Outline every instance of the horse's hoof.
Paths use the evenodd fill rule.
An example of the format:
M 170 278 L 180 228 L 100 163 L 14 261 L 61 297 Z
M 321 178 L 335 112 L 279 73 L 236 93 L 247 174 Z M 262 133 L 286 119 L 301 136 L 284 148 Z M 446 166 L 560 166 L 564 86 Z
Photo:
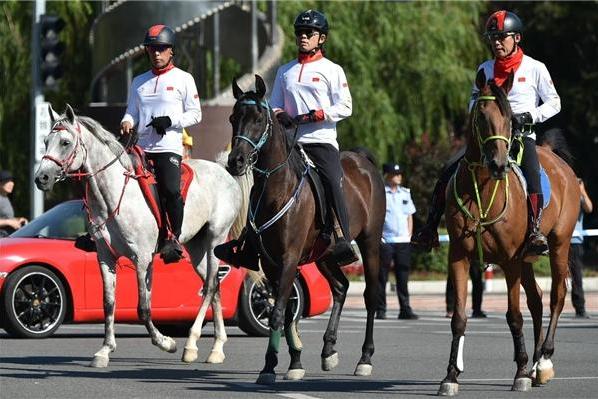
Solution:
M 177 350 L 177 345 L 175 340 L 170 337 L 166 336 L 164 336 L 162 344 L 160 347 L 163 350 L 169 353 L 175 353 Z
M 356 376 L 370 376 L 372 373 L 373 366 L 369 364 L 358 364 L 354 372 L 355 377 Z
M 206 363 L 217 364 L 223 363 L 225 358 L 224 352 L 220 352 L 212 350 L 207 359 L 206 358 Z
M 442 382 L 437 394 L 439 396 L 456 396 L 458 393 L 459 389 L 459 385 L 460 384 L 456 383 Z
M 521 378 L 517 378 L 515 379 L 511 389 L 513 391 L 526 392 L 531 391 L 532 387 L 532 382 L 531 378 L 523 377 Z
M 106 356 L 101 356 L 95 355 L 90 365 L 90 367 L 95 368 L 104 368 L 108 366 L 109 362 L 109 358 Z
M 338 357 L 338 353 L 335 353 L 330 356 L 326 358 L 322 358 L 321 362 L 321 366 L 323 371 L 329 371 L 333 369 L 338 365 L 339 361 Z
M 256 379 L 256 384 L 265 385 L 270 385 L 274 384 L 276 379 L 276 375 L 273 373 L 260 373 L 260 374 L 257 380 Z
M 543 357 L 542 357 L 538 363 L 536 371 L 536 378 L 535 383 L 538 385 L 543 385 L 547 383 L 554 377 L 555 373 L 552 361 Z
M 286 374 L 284 378 L 286 380 L 302 380 L 304 377 L 305 373 L 305 369 L 289 369 Z
M 184 348 L 183 356 L 182 357 L 182 361 L 186 363 L 192 363 L 197 360 L 198 356 L 198 349 L 196 348 Z

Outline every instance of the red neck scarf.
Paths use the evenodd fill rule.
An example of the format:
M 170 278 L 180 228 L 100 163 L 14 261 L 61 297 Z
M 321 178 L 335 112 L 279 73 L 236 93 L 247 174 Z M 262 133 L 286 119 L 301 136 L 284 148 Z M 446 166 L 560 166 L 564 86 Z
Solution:
M 305 53 L 299 53 L 298 56 L 298 63 L 303 64 L 311 62 L 316 61 L 323 58 L 323 53 L 322 55 L 321 49 L 317 49 L 315 52 Z
M 175 67 L 175 65 L 171 62 L 165 67 L 161 69 L 157 69 L 153 67 L 152 68 L 152 73 L 155 75 L 160 75 L 165 73 L 169 71 Z
M 522 61 L 523 55 L 523 51 L 519 46 L 517 51 L 509 56 L 505 58 L 500 58 L 495 59 L 494 68 L 494 80 L 497 85 L 501 86 L 508 77 L 510 73 L 515 73 L 519 67 Z

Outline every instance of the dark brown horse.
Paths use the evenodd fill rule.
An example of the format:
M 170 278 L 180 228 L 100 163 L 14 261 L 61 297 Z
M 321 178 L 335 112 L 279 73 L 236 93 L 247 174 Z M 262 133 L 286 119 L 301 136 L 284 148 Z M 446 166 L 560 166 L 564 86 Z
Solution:
M 513 139 L 511 135 L 511 122 L 512 112 L 506 96 L 513 83 L 513 75 L 500 87 L 488 81 L 481 69 L 476 78 L 476 86 L 481 90 L 470 114 L 468 140 L 466 153 L 450 183 L 447 192 L 447 206 L 445 215 L 450 238 L 449 257 L 449 273 L 456 290 L 456 304 L 451 323 L 453 337 L 447 376 L 441 383 L 439 395 L 455 395 L 458 391 L 457 377 L 463 370 L 463 343 L 466 324 L 465 312 L 468 272 L 471 262 L 481 257 L 484 262 L 498 264 L 504 272 L 508 289 L 508 309 L 506 317 L 514 342 L 514 357 L 517 367 L 512 390 L 526 391 L 531 389 L 532 383 L 544 384 L 554 376 L 552 360 L 556 326 L 565 301 L 568 254 L 570 240 L 579 210 L 580 194 L 574 173 L 564 161 L 547 149 L 538 147 L 539 159 L 549 178 L 552 189 L 549 205 L 543 212 L 541 231 L 548 237 L 552 275 L 550 322 L 545 340 L 542 325 L 542 291 L 536 283 L 532 264 L 523 260 L 521 256 L 528 230 L 526 194 L 510 163 L 508 156 Z M 520 308 L 520 284 L 524 287 L 534 326 L 533 368 L 530 374 L 527 368 L 528 359 L 522 330 L 523 320 Z
M 286 379 L 302 379 L 305 372 L 300 361 L 302 345 L 298 335 L 297 323 L 292 321 L 292 314 L 286 307 L 299 262 L 308 258 L 320 234 L 320 227 L 316 217 L 316 205 L 310 184 L 304 180 L 305 165 L 301 155 L 294 143 L 294 137 L 281 126 L 264 98 L 266 88 L 262 78 L 256 75 L 256 92 L 244 92 L 233 81 L 233 91 L 236 102 L 230 119 L 233 129 L 232 149 L 228 161 L 228 169 L 234 176 L 253 171 L 255 180 L 251 201 L 250 216 L 263 244 L 261 258 L 263 270 L 274 288 L 275 305 L 270 318 L 270 337 L 264 365 L 257 382 L 271 385 L 275 380 L 275 368 L 278 362 L 279 343 L 283 325 L 291 360 Z M 378 283 L 379 261 L 379 249 L 385 214 L 385 191 L 381 176 L 372 162 L 354 152 L 342 152 L 341 158 L 344 174 L 343 186 L 350 218 L 350 232 L 360 248 L 365 272 L 366 286 L 364 295 L 367 312 L 367 328 L 361 356 L 354 375 L 370 375 L 372 370 L 371 357 L 374 352 L 373 327 Z M 325 254 L 315 262 L 329 283 L 333 297 L 333 307 L 324 339 L 322 354 L 322 370 L 330 370 L 338 364 L 338 355 L 335 349 L 339 320 L 349 284 L 341 269 L 332 262 L 325 262 Z M 293 199 L 294 203 L 281 217 L 268 227 L 267 223 Z

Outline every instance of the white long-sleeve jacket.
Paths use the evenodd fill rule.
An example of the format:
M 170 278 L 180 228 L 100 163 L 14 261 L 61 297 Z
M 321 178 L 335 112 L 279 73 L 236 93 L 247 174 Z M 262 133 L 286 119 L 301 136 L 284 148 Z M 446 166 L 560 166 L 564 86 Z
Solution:
M 545 121 L 560 112 L 561 106 L 561 102 L 550 75 L 545 65 L 541 62 L 536 60 L 531 57 L 524 55 L 519 67 L 515 72 L 513 85 L 508 95 L 508 99 L 512 109 L 513 113 L 519 113 L 530 112 L 534 123 L 540 123 Z M 487 79 L 491 79 L 494 75 L 494 59 L 486 61 L 479 66 L 477 70 L 483 69 Z M 474 82 L 469 108 L 471 110 L 479 92 Z M 535 140 L 535 133 L 529 136 Z M 539 105 L 541 100 L 543 105 Z
M 323 57 L 316 57 L 315 59 L 301 63 L 296 59 L 280 67 L 277 72 L 271 95 L 270 104 L 274 110 L 284 110 L 292 117 L 307 113 L 311 110 L 322 110 L 324 114 L 324 120 L 298 126 L 298 142 L 303 143 L 328 143 L 338 149 L 336 126 L 337 122 L 348 117 L 352 114 L 352 100 L 345 74 L 342 67 Z
M 202 117 L 200 104 L 197 89 L 192 75 L 175 67 L 164 73 L 157 75 L 150 70 L 134 78 L 131 87 L 127 109 L 122 121 L 128 121 L 135 127 L 139 135 L 138 143 L 145 151 L 154 153 L 171 152 L 182 155 L 183 151 L 182 140 L 182 129 L 200 122 Z M 169 116 L 173 125 L 167 129 L 164 136 L 159 135 L 153 127 L 145 127 L 151 122 L 152 117 Z

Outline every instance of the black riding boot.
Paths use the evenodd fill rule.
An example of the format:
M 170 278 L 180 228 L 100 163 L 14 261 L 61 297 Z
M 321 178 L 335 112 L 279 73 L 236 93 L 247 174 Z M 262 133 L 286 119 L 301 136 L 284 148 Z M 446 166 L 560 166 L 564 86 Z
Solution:
M 230 265 L 236 267 L 244 267 L 251 270 L 259 271 L 259 257 L 253 240 L 249 239 L 246 227 L 238 239 L 234 239 L 228 242 L 219 245 L 214 248 L 214 252 L 215 256 Z
M 530 193 L 528 198 L 529 208 L 528 207 L 531 225 L 530 233 L 527 240 L 523 257 L 545 255 L 547 255 L 549 250 L 547 240 L 540 230 L 541 216 L 543 204 L 543 193 Z
M 166 204 L 166 212 L 172 233 L 166 239 L 160 250 L 160 255 L 165 264 L 174 263 L 183 258 L 183 249 L 178 239 L 181 233 L 184 206 L 182 198 L 179 192 L 178 197 L 169 200 Z
M 445 194 L 447 183 L 441 178 L 436 184 L 434 190 L 426 224 L 413 235 L 410 243 L 425 252 L 430 252 L 434 248 L 439 247 L 439 242 L 438 227 L 445 208 L 446 198 Z
M 339 266 L 344 266 L 352 263 L 358 260 L 358 258 L 353 249 L 350 243 L 350 237 L 348 220 L 345 204 L 339 204 L 335 200 L 335 208 L 334 210 L 342 232 L 342 237 L 340 234 L 336 237 L 336 241 L 332 251 L 328 257 Z

